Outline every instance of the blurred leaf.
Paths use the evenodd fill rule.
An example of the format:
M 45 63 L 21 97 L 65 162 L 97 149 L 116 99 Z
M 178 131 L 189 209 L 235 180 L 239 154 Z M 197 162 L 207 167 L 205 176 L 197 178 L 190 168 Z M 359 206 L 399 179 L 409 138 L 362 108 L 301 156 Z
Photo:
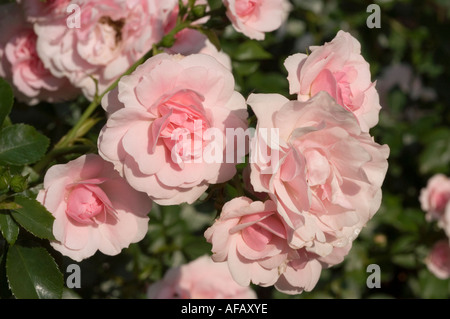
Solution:
M 1 128 L 5 119 L 9 114 L 11 111 L 13 105 L 14 99 L 13 92 L 9 84 L 2 78 L 0 78 L 0 128 Z
M 243 62 L 237 61 L 233 61 L 233 69 L 236 73 L 237 74 L 241 76 L 248 76 L 252 74 L 257 71 L 260 66 L 260 62 L 256 61 L 241 61 Z
M 405 235 L 398 238 L 391 246 L 391 254 L 394 255 L 400 254 L 402 253 L 409 252 L 413 251 L 416 246 L 417 242 L 417 235 L 419 234 L 415 234 L 411 235 Z
M 419 282 L 420 286 L 421 298 L 430 299 L 447 299 L 450 292 L 450 279 L 444 280 L 440 279 L 435 276 L 427 270 L 423 268 L 423 270 L 419 272 Z
M 184 252 L 190 260 L 193 260 L 204 255 L 210 254 L 211 250 L 211 244 L 207 243 L 204 237 L 193 237 L 193 236 L 186 240 L 183 246 L 183 250 Z
M 0 229 L 3 236 L 7 241 L 10 245 L 13 245 L 17 239 L 19 232 L 19 227 L 7 211 L 0 211 Z
M 221 45 L 220 40 L 217 35 L 213 30 L 204 28 L 198 28 L 199 31 L 207 37 L 209 41 L 213 44 L 218 51 L 221 51 Z
M 12 210 L 11 213 L 14 220 L 31 233 L 36 237 L 44 239 L 55 240 L 53 233 L 53 224 L 54 218 L 52 214 L 40 203 L 36 200 L 26 197 L 20 195 L 15 197 L 15 202 L 22 206 L 21 208 Z
M 35 127 L 23 124 L 17 124 L 8 127 L 4 127 L 0 132 L 0 164 L 7 165 L 24 165 L 31 164 L 38 161 L 45 153 L 49 144 L 49 139 L 45 136 L 36 131 Z
M 59 270 L 54 260 L 44 248 L 40 247 L 28 247 L 16 245 L 10 247 L 7 254 L 6 269 L 9 285 L 15 297 L 21 299 L 54 299 L 61 298 L 63 290 L 63 276 Z
M 288 91 L 288 82 L 285 75 L 281 73 L 267 73 L 265 74 L 257 73 L 252 75 L 247 79 L 247 83 L 248 87 L 251 87 L 255 89 L 256 93 L 276 93 L 286 95 Z
M 445 171 L 449 169 L 450 163 L 450 129 L 446 128 L 440 128 L 430 132 L 423 140 L 425 147 L 424 151 L 420 155 L 419 159 L 420 165 L 420 171 L 425 174 L 436 172 Z
M 212 224 L 214 220 L 215 213 L 214 209 L 208 212 L 199 212 L 195 209 L 198 205 L 195 207 L 191 205 L 185 205 L 182 209 L 181 214 L 181 218 L 185 221 L 190 232 L 194 232 L 199 231 Z
M 410 269 L 415 269 L 417 266 L 417 264 L 415 256 L 412 252 L 411 254 L 401 254 L 393 255 L 392 257 L 392 261 L 393 263 L 405 268 Z
M 273 56 L 265 50 L 259 42 L 250 40 L 239 45 L 235 52 L 231 52 L 231 55 L 234 60 L 243 61 L 250 61 L 270 59 Z

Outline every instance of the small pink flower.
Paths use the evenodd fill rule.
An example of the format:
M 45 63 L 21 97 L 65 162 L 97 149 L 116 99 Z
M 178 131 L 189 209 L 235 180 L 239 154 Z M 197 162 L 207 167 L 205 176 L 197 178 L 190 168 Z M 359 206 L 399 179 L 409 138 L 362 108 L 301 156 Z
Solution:
M 444 215 L 446 210 L 449 205 L 450 201 L 450 178 L 442 174 L 436 174 L 428 180 L 427 186 L 421 190 L 420 198 L 419 198 L 421 205 L 422 209 L 427 212 L 427 218 L 430 220 L 436 219 L 440 219 Z
M 117 89 L 111 92 L 104 98 L 102 105 L 109 114 L 109 119 L 99 135 L 98 145 L 100 155 L 107 160 L 113 162 L 116 168 L 136 190 L 146 192 L 156 203 L 164 205 L 173 205 L 185 202 L 192 203 L 202 195 L 210 184 L 225 182 L 233 177 L 236 172 L 235 160 L 227 160 L 226 153 L 230 152 L 236 154 L 238 145 L 227 145 L 226 129 L 247 129 L 247 111 L 244 97 L 234 90 L 234 79 L 230 71 L 212 57 L 204 54 L 194 54 L 186 57 L 162 53 L 150 58 L 132 74 L 123 78 L 120 82 Z
M 228 266 L 233 277 L 239 285 L 246 286 L 251 282 L 261 286 L 271 286 L 277 282 L 281 270 L 285 265 L 290 250 L 286 237 L 286 231 L 282 220 L 277 213 L 275 203 L 271 201 L 261 202 L 252 202 L 249 198 L 240 197 L 227 202 L 223 207 L 220 217 L 205 233 L 205 238 L 212 244 L 213 260 L 219 262 L 228 261 Z
M 0 28 L 2 32 L 0 36 L 0 76 L 4 78 L 11 83 L 16 97 L 21 101 L 30 105 L 36 104 L 42 101 L 53 102 L 58 102 L 72 99 L 81 92 L 75 88 L 69 82 L 67 78 L 58 78 L 52 75 L 49 70 L 45 68 L 43 63 L 37 55 L 36 46 L 37 37 L 33 30 L 33 25 L 26 22 L 20 7 L 16 4 L 1 5 L 0 14 Z
M 450 278 L 450 248 L 449 241 L 446 239 L 440 241 L 435 244 L 426 259 L 425 262 L 429 270 L 437 277 L 441 279 L 446 279 Z
M 140 241 L 146 234 L 148 227 L 148 214 L 151 208 L 151 201 L 145 194 L 135 191 L 119 175 L 114 169 L 111 163 L 105 161 L 97 155 L 89 154 L 80 157 L 66 164 L 54 165 L 47 171 L 44 181 L 44 189 L 40 191 L 37 198 L 55 217 L 53 232 L 55 239 L 51 244 L 58 251 L 76 261 L 80 261 L 93 255 L 98 250 L 107 255 L 115 255 L 132 243 Z
M 285 0 L 223 0 L 224 4 L 227 8 L 227 15 L 236 31 L 240 32 L 252 39 L 261 40 L 265 39 L 265 33 L 273 31 L 279 28 L 284 23 L 288 16 L 291 6 L 289 2 Z
M 257 117 L 258 122 L 250 153 L 251 181 L 255 191 L 269 193 L 271 199 L 277 203 L 277 209 L 285 223 L 289 226 L 287 236 L 290 246 L 299 249 L 304 248 L 309 252 L 325 258 L 337 248 L 348 246 L 358 236 L 359 232 L 378 210 L 381 202 L 381 188 L 388 166 L 387 159 L 389 152 L 388 146 L 376 144 L 369 134 L 362 131 L 355 117 L 348 111 L 343 108 L 326 92 L 321 92 L 306 102 L 290 101 L 281 95 L 273 94 L 251 94 L 248 101 Z
M 314 253 L 309 252 L 304 248 L 292 247 L 287 236 L 290 227 L 285 223 L 282 217 L 278 212 L 276 203 L 271 200 L 263 202 L 258 201 L 254 202 L 247 197 L 238 197 L 225 204 L 219 217 L 210 228 L 205 231 L 205 237 L 212 245 L 212 259 L 217 262 L 226 262 L 235 281 L 240 285 L 245 286 L 251 283 L 265 287 L 273 285 L 278 290 L 287 294 L 299 294 L 305 291 L 311 291 L 318 282 L 322 269 L 329 267 L 341 262 L 350 249 L 351 245 L 340 248 L 334 248 L 326 258 L 321 257 Z
M 421 208 L 426 212 L 426 219 L 429 221 L 437 220 L 439 226 L 444 230 L 449 237 L 450 235 L 450 178 L 442 174 L 437 174 L 432 177 L 429 180 L 426 187 L 421 190 L 419 200 L 421 204 Z
M 250 287 L 243 287 L 235 283 L 229 272 L 226 263 L 219 263 L 213 262 L 209 256 L 204 256 L 180 267 L 170 269 L 165 275 L 163 279 L 149 286 L 147 293 L 148 298 L 153 299 L 256 299 L 256 294 Z
M 322 91 L 329 93 L 337 102 L 356 116 L 363 131 L 367 132 L 378 123 L 378 115 L 381 108 L 378 93 L 375 87 L 375 83 L 371 83 L 370 67 L 361 54 L 361 47 L 359 42 L 347 32 L 339 31 L 332 41 L 321 46 L 310 47 L 311 54 L 294 54 L 286 59 L 285 66 L 288 72 L 288 77 L 291 94 L 297 94 L 300 101 L 305 101 Z

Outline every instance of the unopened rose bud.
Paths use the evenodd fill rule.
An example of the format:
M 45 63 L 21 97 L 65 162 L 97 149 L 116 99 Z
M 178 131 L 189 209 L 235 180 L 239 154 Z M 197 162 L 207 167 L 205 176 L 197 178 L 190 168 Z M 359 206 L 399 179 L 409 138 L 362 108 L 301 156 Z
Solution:
M 167 34 L 169 35 L 164 36 L 161 41 L 161 46 L 164 47 L 169 48 L 173 46 L 175 42 L 175 37 L 173 35 Z
M 207 6 L 205 5 L 197 5 L 192 8 L 191 13 L 194 19 L 202 18 L 205 14 Z

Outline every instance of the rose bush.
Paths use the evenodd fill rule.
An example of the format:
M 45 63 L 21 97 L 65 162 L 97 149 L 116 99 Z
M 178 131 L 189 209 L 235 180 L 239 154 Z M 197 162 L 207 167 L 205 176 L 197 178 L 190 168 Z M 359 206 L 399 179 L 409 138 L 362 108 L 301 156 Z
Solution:
M 431 249 L 435 243 L 448 242 L 446 185 L 442 180 L 431 188 L 426 185 L 430 177 L 449 174 L 447 92 L 445 87 L 450 69 L 440 23 L 446 20 L 447 4 L 431 0 L 412 9 L 412 1 L 380 3 L 382 28 L 370 28 L 366 3 L 329 1 L 155 0 L 49 0 L 45 1 L 17 0 L 18 4 L 3 6 L 9 0 L 0 0 L 3 17 L 0 51 L 0 161 L 0 298 L 244 298 L 364 298 L 368 297 L 445 298 L 449 296 L 445 249 Z M 376 263 L 382 270 L 379 289 L 368 289 L 368 265 Z M 75 261 L 81 261 L 81 287 L 67 267 Z M 413 20 L 412 12 L 421 12 L 420 21 L 430 21 L 431 28 Z M 399 81 L 397 70 L 408 75 Z M 391 169 L 386 172 L 388 154 Z

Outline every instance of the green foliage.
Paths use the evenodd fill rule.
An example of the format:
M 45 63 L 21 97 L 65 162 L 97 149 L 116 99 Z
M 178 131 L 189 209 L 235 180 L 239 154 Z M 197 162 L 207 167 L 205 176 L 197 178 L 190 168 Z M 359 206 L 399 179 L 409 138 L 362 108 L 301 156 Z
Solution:
M 39 202 L 34 199 L 29 198 L 24 196 L 19 195 L 15 197 L 15 201 L 20 207 L 11 210 L 11 214 L 15 221 L 35 236 L 39 238 L 44 239 L 54 240 L 52 229 L 54 218 Z
M 9 285 L 15 297 L 21 299 L 50 299 L 61 298 L 63 289 L 63 278 L 54 260 L 45 249 L 38 247 L 28 247 L 17 244 L 10 247 L 8 251 L 6 263 L 6 269 Z
M 38 132 L 34 127 L 23 124 L 17 124 L 2 128 L 0 132 L 0 165 L 27 165 L 36 162 L 44 156 L 49 143 L 49 139 Z

